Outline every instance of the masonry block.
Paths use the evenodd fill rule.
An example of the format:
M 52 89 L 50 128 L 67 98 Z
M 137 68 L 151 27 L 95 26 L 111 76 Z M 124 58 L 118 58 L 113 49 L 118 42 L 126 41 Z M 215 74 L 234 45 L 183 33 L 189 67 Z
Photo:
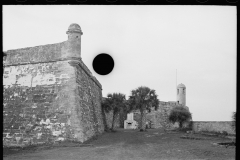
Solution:
M 83 142 L 98 134 L 101 134 L 104 130 L 101 107 L 102 91 L 102 86 L 92 74 L 87 67 L 82 61 L 80 57 L 80 48 L 81 39 L 75 37 L 77 32 L 81 35 L 79 29 L 75 30 L 78 25 L 72 25 L 68 31 L 68 40 L 60 43 L 12 50 L 7 51 L 4 60 L 4 66 L 3 85 L 4 89 L 3 96 L 3 104 L 4 134 L 3 139 L 5 147 L 17 144 L 23 145 L 47 143 L 50 141 L 55 142 L 69 139 L 81 142 Z

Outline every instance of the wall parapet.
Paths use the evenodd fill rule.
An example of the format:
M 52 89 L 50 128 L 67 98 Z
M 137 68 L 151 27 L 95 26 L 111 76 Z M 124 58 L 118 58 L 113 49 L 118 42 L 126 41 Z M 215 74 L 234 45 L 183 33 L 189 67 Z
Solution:
M 183 106 L 183 105 L 176 102 L 168 102 L 160 101 L 159 103 L 160 107 L 161 105 L 165 105 L 178 106 Z
M 29 47 L 11 50 L 9 50 L 5 52 L 7 55 L 5 63 L 5 65 L 17 65 L 24 64 L 44 62 L 53 61 L 58 59 L 61 58 L 61 50 L 64 45 L 66 42 L 67 41 L 59 43 L 43 45 L 33 47 Z
M 80 58 L 81 51 L 79 46 L 80 45 L 74 44 L 78 42 L 67 41 L 63 42 L 43 45 L 33 47 L 29 47 L 11 50 L 6 51 L 5 54 L 7 55 L 6 58 L 5 62 L 4 62 L 6 66 L 11 65 L 15 65 L 28 64 L 45 62 L 54 61 L 59 61 L 59 60 L 67 58 L 72 57 Z
M 61 56 L 61 52 L 58 50 L 60 50 L 62 45 L 64 42 L 60 43 L 58 43 L 49 45 L 45 45 L 41 46 L 24 48 L 20 49 L 13 50 L 9 50 L 6 52 L 4 53 L 6 54 L 5 59 L 3 66 L 4 67 L 12 66 L 25 65 L 31 64 L 46 63 L 50 63 L 60 61 L 76 61 L 78 64 L 85 72 L 95 83 L 95 84 L 102 89 L 102 86 L 97 79 L 93 76 L 91 72 L 84 63 L 80 57 L 67 57 Z M 34 59 L 29 58 L 35 56 L 37 55 L 38 58 Z M 45 48 L 45 51 L 46 52 L 40 52 L 40 50 L 44 50 L 44 49 L 41 48 Z M 41 56 L 38 54 L 43 53 Z M 51 49 L 51 48 L 55 48 L 56 49 Z M 33 51 L 31 54 L 30 51 Z M 50 47 L 50 49 L 47 48 Z M 53 54 L 52 55 L 52 56 L 49 55 Z M 52 50 L 53 52 L 50 51 Z

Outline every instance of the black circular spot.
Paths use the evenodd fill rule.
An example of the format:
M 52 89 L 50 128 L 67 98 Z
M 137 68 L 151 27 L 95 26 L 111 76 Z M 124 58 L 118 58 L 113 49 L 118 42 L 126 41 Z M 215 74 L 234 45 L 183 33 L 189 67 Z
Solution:
M 109 55 L 105 53 L 100 53 L 102 54 L 98 54 L 94 59 L 92 64 L 93 66 L 94 71 L 99 74 L 102 75 L 106 75 L 108 74 L 113 70 L 114 66 L 114 62 L 113 58 Z

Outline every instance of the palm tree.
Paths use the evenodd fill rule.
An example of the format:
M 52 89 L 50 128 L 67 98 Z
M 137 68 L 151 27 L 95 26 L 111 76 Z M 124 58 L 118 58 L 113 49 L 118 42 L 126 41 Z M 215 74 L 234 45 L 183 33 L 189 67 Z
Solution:
M 146 111 L 151 112 L 151 108 L 152 110 L 153 106 L 156 111 L 158 109 L 159 101 L 157 98 L 157 93 L 156 95 L 155 90 L 153 90 L 147 87 L 143 86 L 141 86 L 136 89 L 131 91 L 131 95 L 129 97 L 130 110 L 135 110 L 139 109 L 140 113 L 141 114 L 139 128 L 140 126 L 140 131 L 142 131 L 146 129 Z
M 113 112 L 113 114 L 111 130 L 115 129 L 114 128 L 115 119 L 117 114 L 126 107 L 125 103 L 126 99 L 124 94 L 120 93 L 116 93 L 110 94 L 110 92 L 107 96 L 107 98 L 103 101 L 102 106 L 105 112 L 108 113 L 111 111 Z

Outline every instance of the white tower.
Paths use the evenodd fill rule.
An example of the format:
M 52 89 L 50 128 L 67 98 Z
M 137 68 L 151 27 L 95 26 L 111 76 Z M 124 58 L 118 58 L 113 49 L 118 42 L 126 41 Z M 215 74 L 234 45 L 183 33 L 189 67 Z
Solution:
M 177 87 L 177 103 L 182 104 L 184 106 L 186 106 L 186 86 L 185 85 L 181 83 L 181 85 L 180 83 Z

